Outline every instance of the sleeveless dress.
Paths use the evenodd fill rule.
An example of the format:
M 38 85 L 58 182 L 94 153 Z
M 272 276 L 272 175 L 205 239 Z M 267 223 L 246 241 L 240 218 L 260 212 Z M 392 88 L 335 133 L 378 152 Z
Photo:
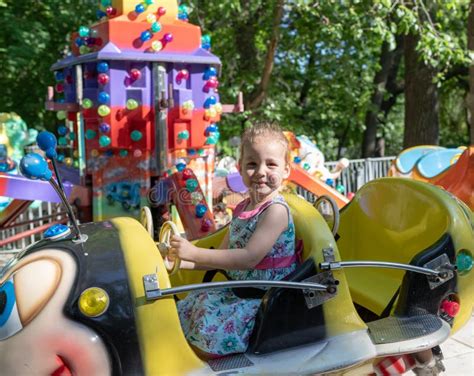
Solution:
M 181 325 L 188 341 L 193 345 L 209 354 L 222 355 L 245 352 L 248 346 L 249 338 L 254 327 L 256 315 L 262 299 L 243 299 L 236 296 L 231 289 L 222 289 L 197 292 L 192 292 L 184 299 L 177 303 Z M 229 248 L 244 248 L 255 231 L 260 216 L 270 205 L 279 204 L 284 205 L 288 212 L 288 228 L 280 234 L 272 249 L 258 265 L 253 270 L 230 270 L 226 272 L 231 280 L 281 280 L 296 269 L 298 260 L 295 254 L 295 239 L 294 224 L 287 204 L 281 196 L 277 196 L 256 209 L 249 211 L 244 210 L 250 201 L 247 199 L 241 202 L 234 211 L 234 217 L 230 223 Z

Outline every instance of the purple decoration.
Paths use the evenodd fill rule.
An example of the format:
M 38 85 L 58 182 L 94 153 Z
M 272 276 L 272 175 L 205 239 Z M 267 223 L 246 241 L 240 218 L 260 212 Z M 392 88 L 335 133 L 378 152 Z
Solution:
M 173 41 L 173 37 L 172 33 L 166 33 L 163 38 L 163 39 L 165 43 L 169 43 Z
M 109 124 L 105 123 L 101 123 L 99 126 L 99 128 L 100 132 L 104 133 L 108 133 L 109 132 L 111 128 Z

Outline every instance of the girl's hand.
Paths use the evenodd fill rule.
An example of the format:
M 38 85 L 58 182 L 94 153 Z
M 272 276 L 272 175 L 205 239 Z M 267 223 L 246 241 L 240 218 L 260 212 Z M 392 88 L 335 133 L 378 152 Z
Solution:
M 172 261 L 175 257 L 179 257 L 182 260 L 191 261 L 195 261 L 195 253 L 197 249 L 194 245 L 187 240 L 177 235 L 173 235 L 170 240 L 171 249 L 168 256 Z

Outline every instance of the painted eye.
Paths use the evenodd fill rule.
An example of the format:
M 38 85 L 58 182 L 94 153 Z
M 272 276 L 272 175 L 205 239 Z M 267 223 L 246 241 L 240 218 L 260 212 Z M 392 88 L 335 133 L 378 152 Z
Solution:
M 14 284 L 13 281 L 13 277 L 4 283 L 0 288 L 0 340 L 3 340 L 13 335 L 22 329 L 23 327 L 21 323 L 17 308 Z

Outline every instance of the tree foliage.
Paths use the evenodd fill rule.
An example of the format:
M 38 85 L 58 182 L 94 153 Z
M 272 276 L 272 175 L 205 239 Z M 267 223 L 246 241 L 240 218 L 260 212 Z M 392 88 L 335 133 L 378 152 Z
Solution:
M 225 115 L 221 123 L 222 140 L 238 135 L 247 124 L 255 119 L 271 119 L 298 134 L 305 134 L 314 139 L 328 158 L 335 158 L 339 152 L 349 157 L 359 157 L 368 113 L 373 111 L 377 119 L 377 135 L 385 137 L 388 155 L 400 151 L 404 127 L 403 60 L 390 78 L 396 86 L 377 86 L 374 79 L 382 67 L 380 58 L 384 47 L 394 52 L 401 37 L 413 32 L 420 38 L 416 48 L 424 62 L 436 70 L 436 81 L 440 95 L 440 129 L 441 143 L 464 144 L 468 142 L 464 98 L 467 92 L 466 68 L 470 61 L 466 38 L 468 0 L 187 0 L 182 2 L 190 8 L 190 22 L 201 25 L 203 32 L 212 36 L 212 50 L 223 62 L 220 91 L 222 103 L 234 103 L 240 90 L 244 92 L 246 113 Z M 82 24 L 95 22 L 94 14 L 98 1 L 53 0 L 27 1 L 0 0 L 2 28 L 0 32 L 0 53 L 4 67 L 0 72 L 0 83 L 3 89 L 0 111 L 19 113 L 31 127 L 53 126 L 53 116 L 45 112 L 43 104 L 46 87 L 54 83 L 49 67 L 63 55 L 68 42 L 68 34 Z M 380 100 L 374 105 L 373 99 L 376 88 L 380 90 Z M 434 16 L 430 15 L 426 5 L 434 3 Z M 456 129 L 461 133 L 453 134 L 452 129 Z

